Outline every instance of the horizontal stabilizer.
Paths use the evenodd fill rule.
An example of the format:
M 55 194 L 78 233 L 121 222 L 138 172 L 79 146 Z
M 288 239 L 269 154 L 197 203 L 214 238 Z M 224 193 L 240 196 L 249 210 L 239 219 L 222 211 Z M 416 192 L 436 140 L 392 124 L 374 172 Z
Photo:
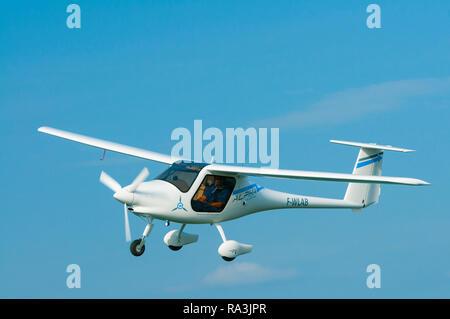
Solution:
M 363 143 L 355 142 L 343 141 L 335 140 L 331 140 L 329 141 L 333 143 L 346 145 L 359 147 L 362 148 L 371 149 L 386 150 L 402 152 L 412 152 L 416 150 L 413 150 L 395 147 L 388 145 L 378 145 L 374 143 Z

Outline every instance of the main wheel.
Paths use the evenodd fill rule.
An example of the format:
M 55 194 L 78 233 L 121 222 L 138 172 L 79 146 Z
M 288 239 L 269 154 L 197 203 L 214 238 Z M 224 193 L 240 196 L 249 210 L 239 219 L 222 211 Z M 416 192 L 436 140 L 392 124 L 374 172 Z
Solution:
M 234 257 L 232 258 L 223 256 L 222 257 L 225 261 L 230 262 L 234 260 L 236 258 Z
M 183 246 L 174 246 L 170 245 L 168 246 L 171 250 L 176 251 L 180 250 Z
M 145 249 L 145 243 L 138 251 L 138 246 L 141 242 L 142 239 L 137 239 L 133 241 L 130 246 L 130 252 L 135 256 L 140 256 L 144 253 Z

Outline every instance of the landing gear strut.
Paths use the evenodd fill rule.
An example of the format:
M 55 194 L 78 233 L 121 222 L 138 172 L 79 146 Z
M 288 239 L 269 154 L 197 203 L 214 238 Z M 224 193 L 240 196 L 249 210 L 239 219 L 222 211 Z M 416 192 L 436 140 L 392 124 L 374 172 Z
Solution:
M 144 253 L 145 249 L 145 243 L 146 237 L 148 237 L 154 225 L 152 224 L 153 218 L 148 218 L 147 220 L 147 224 L 144 230 L 142 237 L 133 241 L 130 246 L 130 252 L 135 256 L 140 256 Z

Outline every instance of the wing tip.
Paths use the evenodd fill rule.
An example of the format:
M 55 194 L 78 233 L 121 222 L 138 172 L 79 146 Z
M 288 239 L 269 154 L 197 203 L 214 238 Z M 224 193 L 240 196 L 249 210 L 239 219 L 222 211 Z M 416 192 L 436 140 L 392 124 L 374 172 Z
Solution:
M 38 128 L 37 131 L 40 132 L 46 133 L 46 132 L 51 128 L 46 126 L 42 126 Z
M 413 179 L 412 181 L 408 183 L 409 185 L 418 186 L 428 186 L 432 185 L 431 183 L 418 179 Z

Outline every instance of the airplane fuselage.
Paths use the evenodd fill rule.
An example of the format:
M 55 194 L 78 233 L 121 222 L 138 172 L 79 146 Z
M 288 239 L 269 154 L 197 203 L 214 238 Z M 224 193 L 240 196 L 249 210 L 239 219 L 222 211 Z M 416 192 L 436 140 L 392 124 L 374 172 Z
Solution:
M 222 174 L 221 176 L 232 178 L 236 181 L 229 198 L 223 210 L 219 212 L 196 211 L 192 206 L 192 202 L 195 195 L 205 177 L 211 174 L 206 167 L 201 170 L 188 191 L 184 192 L 172 184 L 163 180 L 156 179 L 151 181 L 142 183 L 135 192 L 133 203 L 129 206 L 134 214 L 184 224 L 197 224 L 218 223 L 234 219 L 258 212 L 267 210 L 291 208 L 359 208 L 363 205 L 344 202 L 343 200 L 314 197 L 287 193 L 272 190 L 251 182 L 244 175 Z

